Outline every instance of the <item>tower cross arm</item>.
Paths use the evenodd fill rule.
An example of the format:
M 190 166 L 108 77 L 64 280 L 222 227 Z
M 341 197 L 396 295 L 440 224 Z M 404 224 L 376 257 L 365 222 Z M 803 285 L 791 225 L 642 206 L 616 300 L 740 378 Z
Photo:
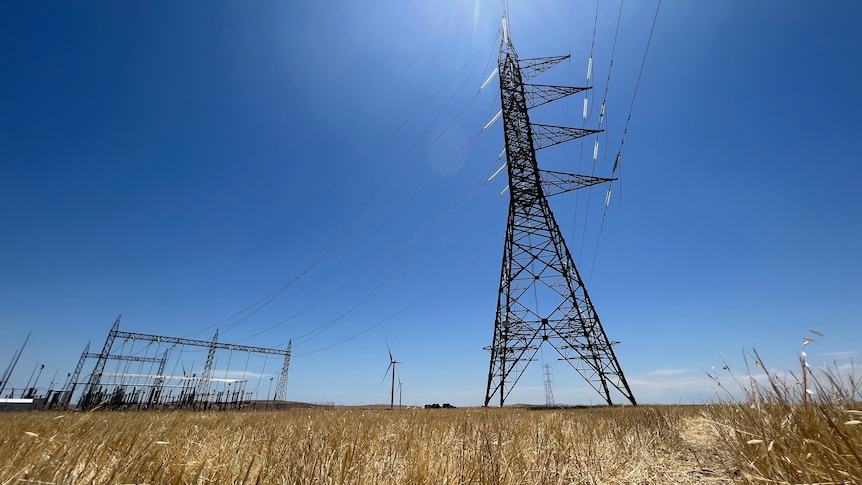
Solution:
M 575 94 L 592 88 L 586 87 L 558 86 L 552 85 L 525 84 L 525 95 L 529 108 L 534 108 L 552 102 L 570 95 Z
M 120 338 L 180 345 L 207 347 L 224 350 L 248 352 L 253 353 L 281 355 L 289 355 L 291 350 L 285 350 L 234 344 L 173 337 L 161 336 L 148 334 L 120 331 L 116 331 L 115 336 Z
M 564 193 L 587 187 L 616 180 L 615 178 L 608 178 L 544 170 L 540 170 L 539 173 L 543 189 L 546 196 L 558 195 Z
M 601 132 L 602 130 L 596 130 L 550 125 L 545 125 L 533 123 L 531 125 L 535 150 L 539 150 L 545 148 Z
M 561 56 L 557 56 L 525 59 L 518 60 L 522 78 L 525 81 L 533 78 L 570 57 L 569 55 L 565 55 Z
M 120 360 L 132 362 L 150 362 L 157 363 L 161 362 L 162 358 L 158 357 L 146 357 L 130 355 L 126 355 L 108 354 L 103 356 L 102 354 L 88 352 L 81 355 L 85 358 L 100 358 L 100 356 L 105 359 L 112 360 Z

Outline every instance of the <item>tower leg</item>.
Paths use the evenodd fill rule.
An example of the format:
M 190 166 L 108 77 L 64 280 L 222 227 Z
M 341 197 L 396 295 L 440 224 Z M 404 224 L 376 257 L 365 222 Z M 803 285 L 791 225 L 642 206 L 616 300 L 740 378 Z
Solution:
M 97 358 L 96 364 L 87 384 L 78 405 L 80 409 L 85 410 L 97 405 L 100 398 L 99 390 L 101 383 L 101 378 L 109 355 L 118 331 L 121 318 L 119 314 L 110 330 L 102 351 Z
M 218 328 L 215 333 L 211 344 L 209 348 L 207 358 L 196 392 L 197 396 L 193 398 L 199 401 L 204 399 L 208 400 L 208 396 L 212 377 L 212 370 L 219 333 Z
M 287 393 L 288 371 L 290 362 L 292 345 L 292 340 L 290 340 L 287 347 L 282 369 L 279 375 L 279 379 L 277 385 L 274 400 L 278 401 L 282 401 L 286 400 Z

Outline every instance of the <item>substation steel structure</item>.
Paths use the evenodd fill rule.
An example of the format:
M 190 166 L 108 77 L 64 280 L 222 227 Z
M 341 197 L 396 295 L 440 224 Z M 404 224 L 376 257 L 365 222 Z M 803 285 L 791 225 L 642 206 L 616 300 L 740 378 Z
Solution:
M 144 404 L 154 405 L 162 402 L 161 393 L 166 380 L 176 378 L 164 375 L 165 366 L 168 359 L 168 348 L 161 357 L 141 357 L 132 355 L 112 354 L 112 348 L 116 339 L 208 348 L 207 358 L 200 376 L 182 376 L 185 382 L 181 396 L 177 401 L 169 404 L 179 407 L 200 407 L 205 408 L 211 405 L 209 393 L 210 384 L 213 380 L 213 366 L 216 350 L 223 350 L 285 356 L 273 400 L 284 401 L 286 397 L 288 376 L 292 345 L 290 340 L 286 349 L 279 349 L 224 343 L 218 341 L 218 329 L 211 341 L 199 340 L 123 331 L 119 330 L 121 314 L 111 327 L 101 353 L 90 353 L 90 343 L 86 346 L 73 373 L 69 378 L 70 387 L 63 397 L 66 406 L 71 400 L 86 361 L 92 359 L 96 360 L 95 366 L 86 383 L 78 404 L 79 409 L 86 410 L 109 403 L 117 396 L 103 390 L 102 378 L 106 376 L 105 367 L 108 360 L 117 360 L 131 362 L 147 362 L 159 364 L 157 374 L 148 377 L 154 379 Z
M 548 343 L 609 405 L 613 404 L 611 390 L 615 389 L 632 404 L 636 402 L 613 351 L 613 342 L 609 341 L 548 203 L 547 197 L 607 182 L 615 179 L 543 170 L 537 168 L 536 151 L 603 131 L 531 123 L 527 110 L 591 88 L 532 84 L 526 82 L 570 56 L 560 56 L 520 60 L 511 41 L 504 15 L 502 41 L 498 59 L 498 69 L 510 199 L 492 346 L 485 348 L 492 353 L 484 406 L 497 396 L 501 407 L 519 379 L 542 345 Z

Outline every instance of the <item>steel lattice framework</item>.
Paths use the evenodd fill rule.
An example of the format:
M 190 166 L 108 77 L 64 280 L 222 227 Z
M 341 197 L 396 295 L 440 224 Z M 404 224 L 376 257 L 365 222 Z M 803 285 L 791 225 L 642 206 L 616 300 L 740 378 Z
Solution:
M 96 363 L 78 404 L 79 408 L 86 410 L 98 405 L 103 396 L 98 393 L 107 360 L 117 360 L 160 363 L 158 373 L 154 376 L 155 382 L 153 388 L 156 392 L 165 379 L 164 369 L 167 358 L 167 350 L 162 358 L 142 357 L 112 354 L 111 351 L 116 339 L 151 342 L 155 343 L 208 348 L 207 359 L 200 378 L 195 379 L 197 383 L 196 393 L 205 399 L 212 379 L 214 355 L 217 349 L 252 353 L 284 356 L 284 362 L 277 387 L 276 400 L 284 400 L 286 396 L 289 363 L 291 354 L 292 341 L 289 341 L 286 350 L 218 342 L 219 333 L 217 329 L 212 341 L 208 341 L 123 331 L 119 330 L 121 316 L 118 316 L 110 330 L 102 351 L 98 353 L 91 353 L 89 343 L 82 354 L 71 380 L 73 386 L 66 399 L 66 403 L 71 397 L 76 383 L 87 359 L 95 359 Z
M 280 375 L 281 376 L 278 382 L 274 396 L 274 401 L 282 401 L 286 400 L 287 393 L 288 373 L 292 349 L 292 339 L 288 344 L 284 358 L 282 369 Z
M 498 61 L 510 201 L 494 330 L 485 406 L 497 395 L 501 407 L 541 345 L 547 341 L 609 404 L 613 404 L 610 390 L 615 389 L 632 404 L 636 403 L 582 280 L 547 201 L 548 196 L 607 182 L 614 179 L 539 170 L 536 158 L 537 150 L 593 134 L 600 131 L 530 123 L 528 109 L 590 88 L 525 84 L 528 80 L 564 60 L 566 56 L 519 60 L 508 34 L 504 19 L 503 39 Z

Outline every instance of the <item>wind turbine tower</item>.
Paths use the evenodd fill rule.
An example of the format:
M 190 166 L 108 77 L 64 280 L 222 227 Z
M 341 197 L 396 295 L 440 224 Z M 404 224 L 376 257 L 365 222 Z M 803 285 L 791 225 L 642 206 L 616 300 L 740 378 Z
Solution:
M 403 362 L 396 361 L 393 356 L 387 340 L 387 349 L 389 354 L 389 358 L 390 362 L 384 374 L 384 381 L 391 367 L 391 389 L 390 410 L 394 409 L 395 380 L 396 365 Z M 400 388 L 400 381 L 399 386 Z

